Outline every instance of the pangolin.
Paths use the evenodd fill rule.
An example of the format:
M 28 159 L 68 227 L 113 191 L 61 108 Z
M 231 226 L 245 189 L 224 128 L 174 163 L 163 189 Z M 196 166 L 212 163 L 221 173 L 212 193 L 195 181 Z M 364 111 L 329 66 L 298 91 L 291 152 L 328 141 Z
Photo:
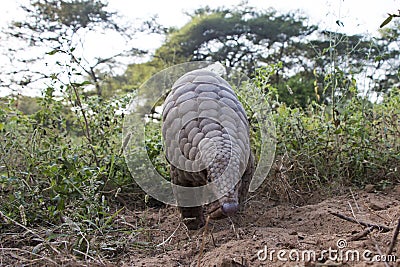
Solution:
M 170 165 L 170 174 L 172 183 L 186 187 L 201 187 L 211 183 L 211 192 L 204 192 L 198 195 L 183 196 L 173 191 L 183 220 L 189 229 L 198 229 L 204 225 L 204 213 L 209 214 L 212 219 L 217 219 L 232 215 L 237 212 L 247 193 L 249 184 L 254 171 L 254 161 L 250 146 L 249 125 L 245 110 L 228 82 L 215 73 L 204 69 L 187 72 L 175 82 L 163 105 L 162 128 L 166 157 Z M 194 197 L 204 198 L 203 203 L 209 205 L 195 206 L 185 206 L 185 199 Z M 207 204 L 210 194 L 219 197 L 213 203 Z

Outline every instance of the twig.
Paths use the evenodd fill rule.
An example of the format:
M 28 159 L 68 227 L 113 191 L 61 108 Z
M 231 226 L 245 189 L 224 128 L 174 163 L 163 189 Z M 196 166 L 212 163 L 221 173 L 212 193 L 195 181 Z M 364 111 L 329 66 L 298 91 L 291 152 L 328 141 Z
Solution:
M 350 189 L 350 192 L 354 202 L 356 206 L 358 211 L 360 211 L 359 205 L 358 204 L 355 198 L 353 191 Z M 349 204 L 350 206 L 350 203 Z
M 215 240 L 212 232 L 210 233 L 211 235 L 212 242 L 214 247 L 216 248 L 217 246 L 215 242 Z
M 335 212 L 329 211 L 330 214 L 345 220 L 350 222 L 359 224 L 366 227 L 372 227 L 376 229 L 377 229 L 383 233 L 385 233 L 391 231 L 391 228 L 387 227 L 387 226 L 370 223 L 365 222 L 351 218 L 339 213 Z
M 210 215 L 208 215 L 206 219 L 206 222 L 204 228 L 202 242 L 200 249 L 198 260 L 197 267 L 200 267 L 201 266 L 201 262 L 200 264 L 202 257 L 205 244 L 205 240 L 206 234 L 208 230 L 208 224 L 210 219 Z
M 0 248 L 0 251 L 5 252 L 10 252 L 10 253 L 14 251 L 16 252 L 25 253 L 35 256 L 39 257 L 41 260 L 45 260 L 52 263 L 56 266 L 57 266 L 57 263 L 51 259 L 47 257 L 37 254 L 27 250 L 16 248 Z
M 380 248 L 379 247 L 378 243 L 377 242 L 373 237 L 372 240 L 373 241 L 375 245 L 375 249 L 376 249 L 380 256 L 384 255 L 383 254 Z M 383 261 L 383 262 L 385 266 L 386 267 L 390 267 L 388 263 L 385 261 Z
M 370 233 L 376 228 L 372 226 L 371 226 L 360 233 L 351 237 L 349 240 L 350 241 L 355 241 L 359 240 L 364 237 L 368 235 Z
M 389 255 L 391 255 L 396 244 L 400 229 L 400 217 L 397 224 L 397 226 L 394 232 L 393 237 L 390 244 L 386 254 Z
M 174 235 L 175 235 L 176 231 L 180 228 L 181 224 L 180 222 L 178 225 L 178 226 L 170 236 L 165 240 L 161 243 L 155 246 L 158 247 L 165 245 Z
M 356 219 L 356 215 L 355 215 L 354 211 L 350 202 L 348 202 L 352 215 L 354 219 Z
M 85 110 L 84 111 L 83 105 L 81 101 L 80 94 L 79 94 L 77 86 L 74 83 L 70 82 L 72 88 L 75 96 L 76 98 L 76 103 L 80 110 L 83 118 L 84 120 L 84 130 L 85 136 L 88 142 L 89 147 L 93 155 L 96 165 L 96 166 L 100 168 L 100 164 L 98 158 L 94 149 L 93 140 L 90 131 L 90 129 L 88 121 Z
M 42 242 L 45 240 L 39 235 L 22 224 L 21 224 L 13 219 L 6 215 L 1 211 L 0 212 L 0 216 L 1 216 L 12 222 L 16 225 L 24 229 L 28 232 L 35 236 L 36 237 Z
M 238 240 L 240 240 L 240 236 L 238 232 L 238 230 L 237 232 L 234 224 L 234 223 L 231 218 L 232 217 L 228 217 L 230 221 L 233 231 L 236 236 Z
M 87 258 L 90 258 L 91 260 L 95 260 L 95 258 L 89 255 L 88 252 L 87 250 L 87 252 L 83 252 L 76 249 L 73 249 L 73 251 L 84 256 L 85 256 L 85 260 L 87 260 Z

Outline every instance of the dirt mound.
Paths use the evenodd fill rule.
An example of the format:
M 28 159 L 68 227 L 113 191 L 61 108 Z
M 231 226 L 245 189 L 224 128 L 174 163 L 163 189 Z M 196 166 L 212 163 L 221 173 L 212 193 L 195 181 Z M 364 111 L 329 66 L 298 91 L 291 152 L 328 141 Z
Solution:
M 400 247 L 397 243 L 390 256 L 386 254 L 400 217 L 400 185 L 389 192 L 373 192 L 373 190 L 355 192 L 327 199 L 319 203 L 297 207 L 289 204 L 280 204 L 259 196 L 250 200 L 245 211 L 235 218 L 209 222 L 206 228 L 195 231 L 188 231 L 180 221 L 178 212 L 172 207 L 159 210 L 148 210 L 147 223 L 153 226 L 156 231 L 152 232 L 150 238 L 155 247 L 151 252 L 146 252 L 141 249 L 133 250 L 128 261 L 124 260 L 126 266 L 234 266 L 363 266 L 367 265 L 382 266 L 400 266 Z M 379 262 L 385 257 L 386 263 Z
M 400 185 L 385 192 L 375 190 L 371 187 L 363 191 L 354 191 L 320 201 L 310 200 L 308 204 L 298 206 L 277 202 L 260 194 L 252 196 L 246 205 L 246 210 L 237 216 L 217 221 L 209 220 L 205 228 L 190 232 L 181 221 L 177 209 L 173 207 L 161 207 L 132 211 L 127 208 L 117 214 L 111 227 L 90 235 L 79 231 L 76 225 L 71 222 L 74 232 L 63 230 L 68 224 L 51 229 L 45 228 L 31 229 L 16 223 L 15 230 L 0 236 L 0 266 L 169 266 L 215 266 L 219 267 L 270 266 L 400 266 L 400 241 L 389 251 L 400 216 Z

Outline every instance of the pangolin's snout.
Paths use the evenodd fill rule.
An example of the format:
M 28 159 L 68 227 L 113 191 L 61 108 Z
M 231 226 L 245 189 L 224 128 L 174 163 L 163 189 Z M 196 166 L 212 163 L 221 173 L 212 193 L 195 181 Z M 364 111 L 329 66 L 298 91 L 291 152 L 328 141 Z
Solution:
M 237 201 L 231 200 L 227 200 L 229 201 L 221 202 L 217 201 L 210 205 L 208 209 L 208 213 L 209 213 L 211 218 L 214 219 L 222 219 L 233 215 L 239 211 L 239 205 Z
M 223 203 L 222 207 L 221 208 L 224 214 L 228 216 L 230 216 L 234 214 L 238 211 L 239 207 L 239 204 L 235 202 L 231 202 L 227 203 Z

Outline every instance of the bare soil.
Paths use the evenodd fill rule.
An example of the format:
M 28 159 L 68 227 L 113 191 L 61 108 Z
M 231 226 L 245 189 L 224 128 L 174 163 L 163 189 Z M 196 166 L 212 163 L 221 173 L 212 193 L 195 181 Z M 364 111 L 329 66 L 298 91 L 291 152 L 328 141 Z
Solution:
M 287 203 L 281 203 L 261 194 L 252 196 L 247 203 L 244 211 L 235 217 L 215 221 L 209 220 L 207 226 L 199 230 L 190 231 L 183 225 L 176 207 L 149 208 L 139 211 L 126 209 L 115 218 L 117 227 L 114 232 L 107 232 L 101 237 L 85 238 L 91 246 L 101 252 L 98 256 L 88 256 L 89 247 L 78 253 L 69 251 L 64 253 L 59 243 L 57 253 L 46 248 L 47 254 L 36 248 L 36 243 L 20 245 L 14 250 L 5 242 L 1 242 L 0 255 L 0 266 L 51 266 L 55 265 L 64 266 L 214 266 L 220 267 L 243 266 L 400 266 L 400 240 L 398 240 L 386 262 L 372 261 L 386 256 L 400 218 L 400 185 L 385 191 L 376 191 L 372 186 L 360 191 L 352 191 L 333 197 L 312 197 L 303 205 L 298 206 Z M 352 223 L 331 213 L 338 213 L 356 221 Z M 371 224 L 363 227 L 363 222 Z
M 127 263 L 137 266 L 290 266 L 364 266 L 368 265 L 385 266 L 384 263 L 373 262 L 363 258 L 362 253 L 372 252 L 366 257 L 385 255 L 392 240 L 394 230 L 400 218 L 400 185 L 388 192 L 377 192 L 372 188 L 367 191 L 352 192 L 339 196 L 329 198 L 318 203 L 299 206 L 278 203 L 263 196 L 256 196 L 247 203 L 245 211 L 236 218 L 210 221 L 207 227 L 197 231 L 188 231 L 180 221 L 178 212 L 173 208 L 168 208 L 148 211 L 148 222 L 155 225 L 158 230 L 151 235 L 152 242 L 156 245 L 157 249 L 148 254 L 141 250 L 132 253 Z M 376 228 L 364 237 L 355 238 L 368 228 L 357 223 L 351 222 L 335 216 L 330 213 L 335 212 L 360 221 L 388 227 L 391 231 Z M 399 242 L 391 254 L 397 256 L 397 262 L 386 262 L 390 266 L 400 266 L 400 247 Z M 360 259 L 350 257 L 352 253 L 357 251 Z M 315 252 L 315 257 L 305 252 Z M 331 247 L 331 255 L 328 254 Z

